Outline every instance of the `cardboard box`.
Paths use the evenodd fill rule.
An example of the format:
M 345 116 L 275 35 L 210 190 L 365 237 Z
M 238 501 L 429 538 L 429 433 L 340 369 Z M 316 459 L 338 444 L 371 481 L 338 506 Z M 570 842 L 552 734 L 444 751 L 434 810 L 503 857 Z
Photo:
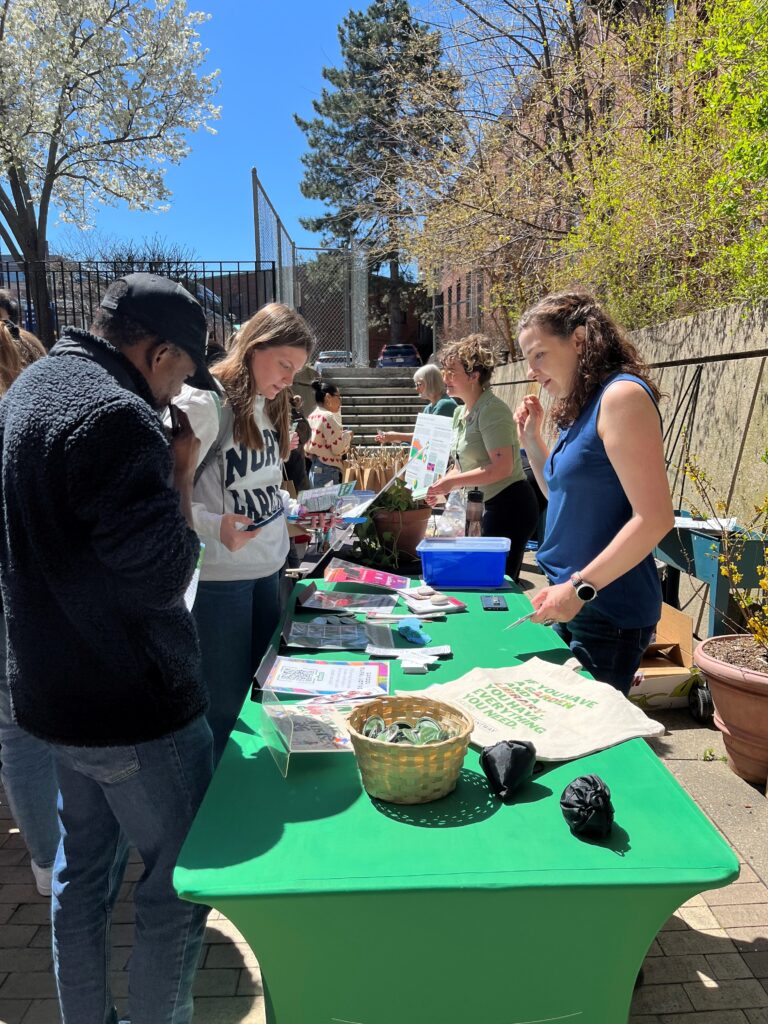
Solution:
M 689 690 L 692 684 L 693 623 L 690 615 L 663 603 L 661 615 L 656 631 L 656 639 L 646 651 L 629 693 L 629 698 L 645 710 L 680 707 L 687 706 Z

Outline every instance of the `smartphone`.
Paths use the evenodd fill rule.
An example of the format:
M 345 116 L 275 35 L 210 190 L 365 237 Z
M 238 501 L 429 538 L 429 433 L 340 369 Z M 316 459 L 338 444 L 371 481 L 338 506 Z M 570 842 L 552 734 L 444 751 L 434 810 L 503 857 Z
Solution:
M 177 436 L 181 430 L 181 423 L 179 419 L 177 407 L 173 403 L 169 403 L 169 408 L 171 427 L 171 436 Z
M 481 595 L 481 601 L 483 609 L 487 611 L 508 611 L 508 606 L 506 600 L 502 595 Z
M 240 527 L 242 532 L 252 532 L 260 529 L 284 515 L 284 509 L 281 507 L 280 509 L 268 516 L 259 520 L 255 521 L 248 525 Z

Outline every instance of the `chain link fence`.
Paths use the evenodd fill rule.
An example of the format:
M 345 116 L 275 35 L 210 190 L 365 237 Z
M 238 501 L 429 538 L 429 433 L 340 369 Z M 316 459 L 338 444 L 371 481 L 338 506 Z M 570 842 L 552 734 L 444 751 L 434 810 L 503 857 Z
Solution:
M 339 359 L 354 365 L 368 365 L 368 270 L 365 252 L 359 249 L 303 248 L 295 245 L 282 222 L 254 169 L 252 173 L 254 218 L 257 260 L 275 261 L 276 300 L 291 306 L 301 313 L 309 323 L 317 339 L 317 352 L 341 352 Z

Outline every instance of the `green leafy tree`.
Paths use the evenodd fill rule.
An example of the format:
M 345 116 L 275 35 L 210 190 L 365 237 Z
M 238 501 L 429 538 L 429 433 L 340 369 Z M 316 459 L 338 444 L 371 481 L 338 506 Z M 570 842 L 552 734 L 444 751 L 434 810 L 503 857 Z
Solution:
M 692 71 L 701 81 L 701 116 L 705 128 L 716 143 L 720 158 L 706 184 L 711 216 L 725 222 L 730 227 L 720 250 L 714 254 L 710 264 L 712 273 L 729 284 L 729 298 L 752 299 L 768 296 L 768 10 L 763 0 L 715 0 L 710 11 L 706 35 L 692 62 Z
M 400 339 L 402 323 L 401 298 L 404 230 L 414 215 L 406 200 L 403 182 L 413 161 L 434 159 L 460 131 L 461 118 L 458 106 L 458 75 L 442 65 L 441 36 L 415 20 L 407 0 L 376 0 L 363 12 L 350 11 L 338 28 L 343 66 L 323 68 L 323 78 L 330 84 L 312 104 L 317 116 L 308 121 L 295 114 L 295 121 L 306 135 L 309 149 L 302 159 L 305 170 L 301 191 L 306 197 L 321 200 L 328 209 L 322 216 L 301 219 L 307 229 L 321 232 L 328 244 L 359 245 L 369 250 L 374 271 L 386 265 L 390 280 L 388 311 L 391 341 Z
M 555 264 L 563 260 L 558 247 L 583 215 L 593 167 L 601 155 L 604 134 L 615 118 L 616 97 L 627 75 L 625 56 L 628 36 L 635 30 L 640 5 L 625 5 L 599 0 L 433 0 L 430 17 L 439 21 L 447 51 L 462 85 L 466 127 L 459 145 L 437 155 L 442 167 L 431 159 L 412 161 L 407 180 L 409 205 L 420 215 L 413 221 L 407 247 L 436 292 L 453 276 L 471 271 L 475 281 L 483 281 L 482 327 L 514 350 L 515 323 L 521 310 L 549 287 Z
M 768 124 L 768 14 L 761 0 L 713 0 L 703 18 L 681 5 L 673 21 L 650 20 L 630 39 L 627 79 L 621 96 L 623 116 L 616 130 L 606 136 L 585 184 L 584 214 L 558 249 L 561 257 L 552 281 L 555 286 L 578 279 L 596 289 L 630 327 L 641 327 L 739 300 L 760 298 L 768 294 L 768 162 L 766 144 Z M 650 95 L 667 98 L 663 118 L 632 117 Z
M 14 259 L 29 262 L 32 296 L 41 336 L 49 344 L 53 339 L 46 269 L 48 223 L 54 206 L 62 221 L 89 227 L 97 204 L 124 201 L 138 210 L 159 209 L 170 194 L 163 178 L 168 164 L 179 163 L 189 150 L 188 133 L 206 127 L 219 113 L 211 103 L 218 72 L 202 74 L 205 57 L 196 29 L 207 15 L 188 11 L 185 0 L 1 0 L 0 15 L 0 234 Z

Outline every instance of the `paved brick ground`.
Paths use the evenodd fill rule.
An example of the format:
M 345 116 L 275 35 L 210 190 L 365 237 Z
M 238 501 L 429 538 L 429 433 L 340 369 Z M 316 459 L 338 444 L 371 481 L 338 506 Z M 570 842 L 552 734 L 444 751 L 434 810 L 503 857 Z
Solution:
M 645 963 L 645 984 L 635 993 L 630 1024 L 768 1024 L 768 887 L 749 864 L 743 863 L 740 879 L 729 887 L 698 895 L 671 917 L 652 945 Z M 49 901 L 39 897 L 32 882 L 27 853 L 9 815 L 4 796 L 0 790 L 0 1024 L 60 1024 L 51 969 Z M 195 1024 L 264 1024 L 260 968 L 242 937 L 229 921 L 214 911 L 208 925 L 202 962 L 196 981 Z M 118 1002 L 126 995 L 127 977 L 126 969 L 133 929 L 132 887 L 142 868 L 135 860 L 128 866 L 128 876 L 116 907 L 113 929 L 113 983 Z
M 50 901 L 37 895 L 30 870 L 27 852 L 10 816 L 4 794 L 0 788 L 0 1024 L 60 1024 L 51 965 L 49 912 Z M 214 911 L 209 919 L 202 959 L 195 986 L 195 1024 L 265 1024 L 260 972 L 255 958 L 239 933 L 230 922 Z M 143 868 L 135 857 L 128 867 L 125 882 L 116 905 L 112 933 L 113 988 L 120 1007 L 127 992 L 127 965 L 133 933 L 132 889 Z

